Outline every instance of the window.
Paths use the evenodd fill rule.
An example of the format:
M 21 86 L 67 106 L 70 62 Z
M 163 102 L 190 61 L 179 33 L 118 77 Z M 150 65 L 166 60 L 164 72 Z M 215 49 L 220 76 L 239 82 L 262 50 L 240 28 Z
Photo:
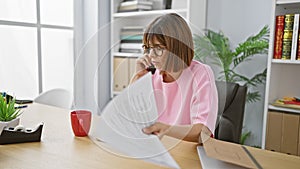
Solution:
M 73 92 L 74 52 L 74 23 L 73 19 L 74 13 L 74 0 L 0 0 L 0 76 L 1 80 L 0 85 L 0 91 L 9 93 L 19 98 L 28 98 L 32 99 L 42 92 L 54 88 L 64 88 Z

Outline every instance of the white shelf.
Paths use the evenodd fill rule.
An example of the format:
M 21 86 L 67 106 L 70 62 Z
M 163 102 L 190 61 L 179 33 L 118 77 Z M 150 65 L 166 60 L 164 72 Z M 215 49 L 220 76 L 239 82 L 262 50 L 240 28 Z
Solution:
M 272 63 L 276 63 L 289 64 L 300 64 L 300 60 L 288 60 L 276 59 L 272 59 Z
M 288 4 L 300 3 L 300 1 L 298 0 L 277 0 L 277 4 L 276 2 L 277 5 Z
M 174 10 L 172 9 L 169 9 L 165 10 L 158 10 L 144 11 L 130 12 L 126 12 L 114 13 L 113 16 L 114 18 L 129 17 L 136 17 L 153 16 L 160 15 L 168 13 L 174 13 L 172 12 L 179 13 L 186 13 L 187 11 L 187 9 L 178 9 Z
M 296 96 L 300 94 L 299 87 L 300 80 L 299 76 L 300 64 L 300 60 L 294 60 L 296 59 L 289 60 L 273 59 L 275 28 L 276 30 L 276 16 L 288 14 L 293 13 L 299 13 L 300 5 L 300 0 L 274 0 L 272 6 L 272 18 L 270 26 L 270 38 L 269 45 L 268 64 L 268 68 L 266 80 L 265 96 L 264 115 L 263 117 L 262 148 L 265 148 L 267 132 L 267 127 L 268 111 L 270 110 L 281 111 L 287 113 L 291 113 L 300 114 L 300 110 L 298 109 L 288 108 L 275 106 L 268 104 L 279 98 L 283 98 L 285 96 Z
M 279 0 L 281 1 L 277 1 L 276 5 L 277 5 L 279 11 L 286 11 L 283 13 L 281 14 L 288 13 L 299 13 L 298 10 L 299 12 L 300 5 L 300 1 L 298 0 Z
M 270 110 L 281 111 L 287 112 L 300 114 L 300 110 L 296 109 L 287 108 L 274 106 L 273 105 L 269 105 L 268 107 Z

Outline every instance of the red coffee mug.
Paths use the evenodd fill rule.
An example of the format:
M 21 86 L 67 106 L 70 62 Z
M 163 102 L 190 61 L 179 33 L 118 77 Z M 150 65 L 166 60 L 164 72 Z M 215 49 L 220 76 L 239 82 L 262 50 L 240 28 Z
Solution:
M 71 123 L 73 131 L 75 135 L 75 136 L 82 137 L 87 136 L 89 132 L 91 123 L 91 111 L 85 110 L 73 110 L 70 115 L 71 119 Z

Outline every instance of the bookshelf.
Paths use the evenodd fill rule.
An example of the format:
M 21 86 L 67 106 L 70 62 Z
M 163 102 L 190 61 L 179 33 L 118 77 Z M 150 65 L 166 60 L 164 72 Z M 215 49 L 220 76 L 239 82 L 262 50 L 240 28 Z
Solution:
M 286 96 L 300 96 L 300 90 L 299 86 L 300 82 L 299 74 L 300 68 L 300 60 L 297 60 L 297 58 L 293 58 L 285 60 L 281 59 L 273 59 L 274 53 L 275 38 L 276 26 L 276 16 L 290 14 L 300 14 L 300 0 L 274 0 L 272 8 L 272 16 L 270 24 L 270 36 L 267 67 L 268 67 L 266 83 L 265 98 L 264 112 L 263 121 L 262 144 L 262 148 L 266 148 L 267 140 L 271 132 L 270 124 L 272 124 L 272 120 L 276 119 L 276 115 L 280 114 L 281 121 L 286 125 L 285 128 L 281 128 L 281 133 L 288 127 L 296 129 L 288 132 L 294 132 L 295 140 L 297 140 L 298 154 L 300 156 L 300 129 L 299 125 L 300 109 L 286 108 L 271 105 L 277 100 Z M 282 134 L 281 141 L 281 149 L 284 149 L 286 145 L 282 145 L 282 141 L 286 141 L 286 143 L 292 140 L 285 140 L 286 138 Z M 292 127 L 287 124 L 289 118 L 294 120 L 295 124 L 296 125 Z M 284 150 L 280 151 L 280 146 L 279 144 L 279 152 L 289 153 Z M 274 116 L 274 112 L 277 112 L 277 114 Z M 294 117 L 290 118 L 290 115 Z
M 152 20 L 161 15 L 168 13 L 178 13 L 186 19 L 190 26 L 193 33 L 197 34 L 202 33 L 203 29 L 206 28 L 206 6 L 207 0 L 173 0 L 173 4 L 176 1 L 176 6 L 172 4 L 174 8 L 168 9 L 142 11 L 122 12 L 118 12 L 118 8 L 122 0 L 111 0 L 111 23 L 110 27 L 111 31 L 111 71 L 111 97 L 113 97 L 121 92 L 125 88 L 126 88 L 131 77 L 135 67 L 134 62 L 138 57 L 142 56 L 142 53 L 128 53 L 120 52 L 119 50 L 121 43 L 121 29 L 125 27 L 146 27 Z M 157 2 L 158 0 L 154 0 Z

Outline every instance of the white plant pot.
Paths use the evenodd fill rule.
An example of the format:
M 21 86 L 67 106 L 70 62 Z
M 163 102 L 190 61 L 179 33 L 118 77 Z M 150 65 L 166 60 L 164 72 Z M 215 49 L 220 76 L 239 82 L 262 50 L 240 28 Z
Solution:
M 17 127 L 15 126 L 19 125 L 20 118 L 15 118 L 17 119 L 14 119 L 10 121 L 5 122 L 1 121 L 0 122 L 0 136 L 2 132 L 5 127 Z

